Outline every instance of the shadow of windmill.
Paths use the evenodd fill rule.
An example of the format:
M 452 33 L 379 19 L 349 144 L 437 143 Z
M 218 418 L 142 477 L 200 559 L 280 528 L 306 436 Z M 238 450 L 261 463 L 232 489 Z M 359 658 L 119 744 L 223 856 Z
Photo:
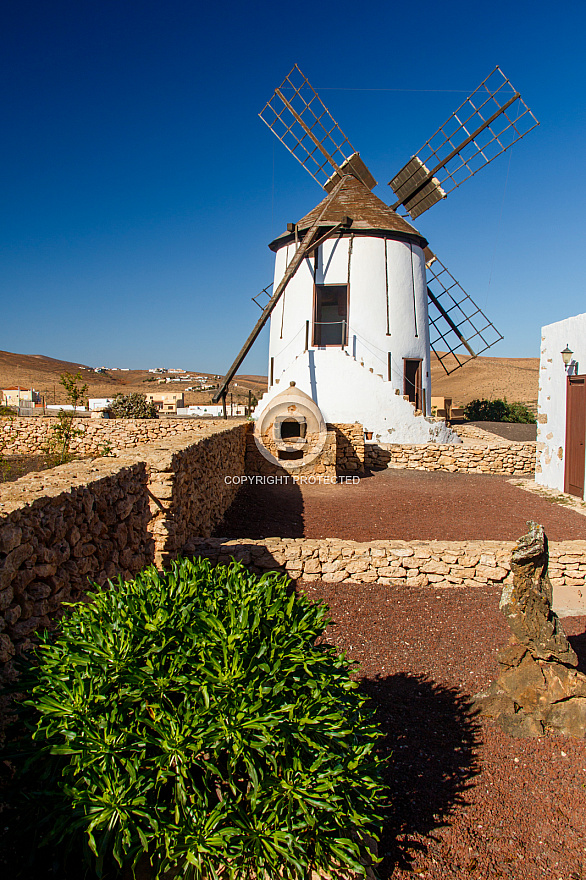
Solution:
M 395 868 L 409 870 L 416 851 L 426 849 L 420 837 L 433 837 L 434 831 L 450 823 L 450 815 L 457 807 L 467 803 L 467 793 L 480 769 L 477 754 L 481 739 L 481 728 L 475 716 L 471 701 L 457 689 L 441 685 L 423 676 L 401 673 L 393 675 L 361 680 L 361 688 L 371 699 L 376 709 L 376 717 L 385 737 L 381 740 L 380 753 L 389 759 L 385 775 L 388 791 L 383 831 L 378 850 L 383 861 L 377 866 L 377 873 L 384 880 L 390 878 Z

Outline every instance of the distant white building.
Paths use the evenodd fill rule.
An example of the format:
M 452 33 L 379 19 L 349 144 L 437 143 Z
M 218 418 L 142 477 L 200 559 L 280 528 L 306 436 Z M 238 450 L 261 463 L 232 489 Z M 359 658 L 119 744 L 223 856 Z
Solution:
M 92 411 L 99 411 L 103 410 L 108 409 L 112 402 L 113 402 L 113 398 L 104 398 L 92 399 L 90 398 L 88 402 L 89 410 Z
M 223 416 L 223 409 L 222 405 L 206 404 L 204 405 L 191 405 L 188 407 L 176 409 L 178 415 L 201 417 L 210 417 L 217 418 Z M 242 416 L 246 415 L 246 406 L 242 404 L 227 404 L 227 416 Z
M 541 341 L 537 441 L 536 483 L 562 491 L 583 499 L 585 495 L 586 445 L 586 312 L 542 327 Z

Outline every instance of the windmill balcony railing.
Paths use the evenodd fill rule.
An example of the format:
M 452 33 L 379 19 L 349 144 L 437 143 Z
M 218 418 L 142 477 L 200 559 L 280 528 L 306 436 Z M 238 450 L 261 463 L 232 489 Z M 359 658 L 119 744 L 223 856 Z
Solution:
M 340 347 L 343 351 L 348 344 L 348 327 L 346 319 L 341 321 L 313 321 L 313 347 L 332 346 Z

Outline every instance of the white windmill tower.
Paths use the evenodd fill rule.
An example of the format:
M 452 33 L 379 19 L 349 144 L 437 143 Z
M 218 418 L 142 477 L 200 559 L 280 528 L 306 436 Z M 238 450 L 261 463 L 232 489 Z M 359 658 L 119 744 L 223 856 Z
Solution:
M 273 291 L 262 315 L 222 383 L 215 399 L 224 399 L 229 383 L 270 316 L 269 385 L 257 413 L 292 382 L 314 400 L 328 423 L 360 422 L 383 442 L 417 442 L 450 440 L 451 431 L 425 418 L 430 405 L 430 347 L 450 373 L 503 338 L 428 247 L 426 239 L 396 211 L 403 206 L 413 220 L 539 124 L 498 66 L 390 182 L 398 201 L 389 207 L 371 192 L 377 182 L 296 64 L 259 115 L 327 194 L 318 206 L 269 245 L 276 255 Z

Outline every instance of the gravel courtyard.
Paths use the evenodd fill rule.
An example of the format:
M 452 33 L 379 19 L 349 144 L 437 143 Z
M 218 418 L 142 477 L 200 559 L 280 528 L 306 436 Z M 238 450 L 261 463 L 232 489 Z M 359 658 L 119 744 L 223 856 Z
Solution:
M 525 533 L 527 519 L 542 523 L 549 539 L 553 541 L 586 539 L 586 517 L 540 496 L 529 493 L 512 484 L 507 476 L 474 475 L 389 468 L 361 477 L 359 483 L 328 485 L 249 485 L 241 487 L 238 496 L 215 531 L 216 536 L 259 538 L 275 536 L 319 538 L 332 537 L 361 541 L 384 539 L 413 540 L 515 540 Z

